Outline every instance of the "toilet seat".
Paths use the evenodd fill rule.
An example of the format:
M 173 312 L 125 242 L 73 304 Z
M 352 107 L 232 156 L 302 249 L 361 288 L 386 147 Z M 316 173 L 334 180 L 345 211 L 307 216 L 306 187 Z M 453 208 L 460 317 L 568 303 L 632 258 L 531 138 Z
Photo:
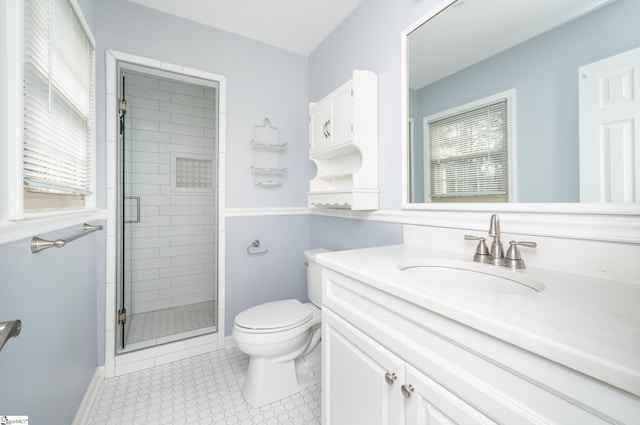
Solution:
M 312 311 L 304 304 L 294 299 L 290 299 L 271 302 L 258 305 L 248 309 L 237 315 L 235 321 L 235 325 L 239 328 L 248 333 L 269 333 L 286 331 L 303 325 L 311 320 L 313 316 Z

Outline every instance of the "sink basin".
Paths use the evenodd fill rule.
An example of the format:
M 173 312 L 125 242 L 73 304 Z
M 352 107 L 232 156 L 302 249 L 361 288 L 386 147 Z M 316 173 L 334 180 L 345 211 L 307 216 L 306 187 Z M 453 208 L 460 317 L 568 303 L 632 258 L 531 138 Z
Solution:
M 416 258 L 401 261 L 397 265 L 401 271 L 417 278 L 432 282 L 441 281 L 445 284 L 454 284 L 463 285 L 471 289 L 488 290 L 495 292 L 519 293 L 542 292 L 545 288 L 543 283 L 531 277 L 504 267 L 470 261 L 466 261 L 434 258 Z

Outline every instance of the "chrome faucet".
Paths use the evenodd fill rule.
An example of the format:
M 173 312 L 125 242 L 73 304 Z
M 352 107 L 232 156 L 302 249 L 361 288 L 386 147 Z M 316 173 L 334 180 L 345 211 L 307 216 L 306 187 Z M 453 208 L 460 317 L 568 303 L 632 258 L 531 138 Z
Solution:
M 500 237 L 500 223 L 499 218 L 496 214 L 492 214 L 490 222 L 490 228 L 488 234 L 488 236 L 493 238 L 493 241 L 491 245 L 490 256 L 491 263 L 495 265 L 504 265 L 504 252 L 502 243 Z
M 489 251 L 484 239 L 486 238 L 468 235 L 463 236 L 465 240 L 475 240 L 479 241 L 473 260 L 477 262 L 488 263 L 499 266 L 503 266 L 515 269 L 525 269 L 525 264 L 518 249 L 518 245 L 533 248 L 537 246 L 536 242 L 520 241 L 509 241 L 510 246 L 505 256 L 503 246 L 501 241 L 500 224 L 499 218 L 496 214 L 492 214 L 490 222 L 490 228 L 487 236 L 494 238 Z

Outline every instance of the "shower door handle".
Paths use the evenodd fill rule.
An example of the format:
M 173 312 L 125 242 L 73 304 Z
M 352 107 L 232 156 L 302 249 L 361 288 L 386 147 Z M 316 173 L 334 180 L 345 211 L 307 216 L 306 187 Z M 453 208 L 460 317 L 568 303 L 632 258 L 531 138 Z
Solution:
M 124 223 L 140 223 L 140 196 L 127 196 L 123 197 L 126 199 L 135 200 L 136 202 L 136 219 L 134 220 L 124 220 Z

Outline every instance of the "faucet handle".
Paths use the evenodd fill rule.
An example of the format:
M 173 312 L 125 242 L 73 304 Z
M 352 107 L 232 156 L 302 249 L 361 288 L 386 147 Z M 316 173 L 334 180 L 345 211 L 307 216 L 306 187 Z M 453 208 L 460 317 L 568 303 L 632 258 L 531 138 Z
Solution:
M 524 269 L 525 267 L 524 261 L 521 256 L 518 245 L 531 248 L 536 248 L 537 246 L 536 242 L 520 241 L 510 241 L 509 243 L 510 245 L 505 256 L 505 266 L 516 269 Z
M 476 240 L 479 242 L 476 248 L 476 251 L 474 255 L 474 261 L 485 263 L 485 262 L 489 262 L 489 251 L 487 246 L 485 242 L 485 237 L 479 237 L 471 235 L 464 235 L 464 240 Z

